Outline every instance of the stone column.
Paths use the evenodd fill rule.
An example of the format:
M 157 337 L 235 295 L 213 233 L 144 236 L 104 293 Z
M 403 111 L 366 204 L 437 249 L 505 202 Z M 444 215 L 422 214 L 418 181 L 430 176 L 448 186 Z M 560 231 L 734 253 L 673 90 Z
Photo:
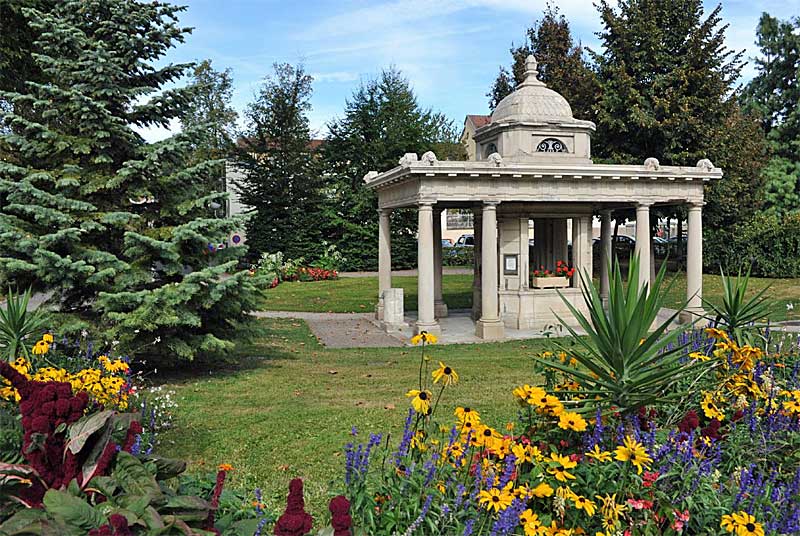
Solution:
M 581 274 L 588 274 L 591 278 L 592 265 L 590 239 L 590 227 L 591 221 L 589 216 L 580 216 L 572 219 L 572 248 L 573 266 L 576 272 L 572 280 L 572 286 L 578 289 L 581 285 Z
M 473 209 L 474 218 L 473 223 L 474 244 L 473 248 L 474 264 L 473 291 L 473 296 L 472 319 L 477 322 L 481 317 L 481 295 L 482 279 L 481 275 L 482 271 L 482 214 L 481 210 Z
M 529 260 L 529 217 L 524 217 L 519 219 L 520 243 L 520 250 L 518 272 L 519 270 L 519 290 L 522 291 L 529 289 L 529 279 L 530 275 Z
M 682 320 L 687 321 L 697 320 L 698 316 L 703 315 L 704 311 L 702 305 L 702 203 L 693 203 L 688 205 L 688 210 L 687 264 L 687 307 L 684 315 L 682 315 Z
M 639 259 L 639 288 L 642 289 L 646 284 L 649 288 L 650 276 L 650 262 L 651 258 L 650 251 L 651 242 L 650 235 L 650 216 L 649 212 L 650 204 L 642 203 L 636 204 L 636 235 L 635 254 Z
M 498 298 L 498 258 L 497 235 L 497 202 L 484 202 L 482 216 L 482 267 L 481 290 L 482 312 L 480 320 L 476 324 L 476 335 L 483 339 L 502 339 L 504 335 L 504 325 L 500 318 Z
M 379 297 L 378 304 L 376 308 L 376 318 L 383 321 L 384 313 L 383 293 L 391 287 L 391 234 L 390 219 L 391 211 L 387 209 L 378 209 L 379 217 L 379 237 L 378 244 L 379 256 L 378 260 L 379 284 Z
M 433 241 L 434 253 L 434 312 L 436 318 L 443 318 L 448 316 L 447 307 L 443 300 L 442 284 L 443 270 L 442 224 L 442 219 L 443 209 L 437 209 L 433 211 L 433 229 L 434 237 Z
M 434 307 L 434 288 L 435 284 L 434 265 L 434 228 L 432 203 L 420 203 L 418 207 L 418 318 L 415 330 L 416 334 L 422 331 L 439 334 L 440 330 L 435 318 Z
M 611 221 L 611 210 L 606 209 L 601 211 L 601 226 L 600 255 L 599 259 L 600 265 L 600 293 L 603 304 L 607 306 L 610 286 L 610 269 L 613 256 L 612 234 Z

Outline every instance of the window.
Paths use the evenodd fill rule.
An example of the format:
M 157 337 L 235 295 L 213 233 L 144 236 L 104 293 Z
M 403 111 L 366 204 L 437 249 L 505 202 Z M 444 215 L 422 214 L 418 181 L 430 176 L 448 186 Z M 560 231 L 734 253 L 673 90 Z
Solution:
M 488 158 L 491 154 L 498 152 L 497 147 L 495 143 L 489 143 L 489 144 L 485 146 L 485 151 L 484 156 Z
M 546 138 L 539 143 L 536 150 L 538 152 L 563 153 L 568 152 L 566 145 L 561 141 L 555 138 Z

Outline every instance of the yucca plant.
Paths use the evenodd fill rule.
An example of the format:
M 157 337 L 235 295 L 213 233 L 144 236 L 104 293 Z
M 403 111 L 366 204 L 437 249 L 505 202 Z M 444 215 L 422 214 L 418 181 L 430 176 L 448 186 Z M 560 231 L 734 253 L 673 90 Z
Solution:
M 769 285 L 748 299 L 747 296 L 750 277 L 750 268 L 742 275 L 741 269 L 735 278 L 725 274 L 724 270 L 720 268 L 723 290 L 723 299 L 721 305 L 716 305 L 703 298 L 703 302 L 711 314 L 704 316 L 717 325 L 722 326 L 737 344 L 751 343 L 751 333 L 760 327 L 757 322 L 766 318 L 771 310 L 765 294 L 769 289 Z
M 614 263 L 609 289 L 608 306 L 604 307 L 599 292 L 588 273 L 581 273 L 583 296 L 589 312 L 587 317 L 562 296 L 563 300 L 586 334 L 582 336 L 569 324 L 559 317 L 561 323 L 571 336 L 570 344 L 556 343 L 560 349 L 576 359 L 580 366 L 574 367 L 559 362 L 536 358 L 541 364 L 561 371 L 581 384 L 581 390 L 572 394 L 588 395 L 576 411 L 593 412 L 599 405 L 605 412 L 613 411 L 629 415 L 643 407 L 675 401 L 687 394 L 679 388 L 690 378 L 701 373 L 700 367 L 709 367 L 707 363 L 686 361 L 686 345 L 678 341 L 683 329 L 668 330 L 680 312 L 676 312 L 657 325 L 657 316 L 674 281 L 665 287 L 665 263 L 648 290 L 649 285 L 639 288 L 639 257 L 632 257 L 629 264 L 627 286 L 623 281 L 619 263 Z
M 13 361 L 17 357 L 22 356 L 28 358 L 29 354 L 25 339 L 32 335 L 37 338 L 42 335 L 47 327 L 48 318 L 46 313 L 41 309 L 28 310 L 32 292 L 30 288 L 24 292 L 20 294 L 9 289 L 6 298 L 5 307 L 0 307 L 0 349 L 4 358 L 9 361 Z

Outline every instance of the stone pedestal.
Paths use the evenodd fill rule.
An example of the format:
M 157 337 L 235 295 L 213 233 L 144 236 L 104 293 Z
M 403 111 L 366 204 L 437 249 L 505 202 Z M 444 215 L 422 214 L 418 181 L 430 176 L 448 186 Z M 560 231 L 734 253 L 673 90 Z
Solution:
M 404 294 L 402 288 L 389 288 L 383 292 L 381 300 L 383 304 L 383 320 L 382 325 L 385 331 L 390 332 L 395 332 L 399 331 L 405 326 L 404 313 Z

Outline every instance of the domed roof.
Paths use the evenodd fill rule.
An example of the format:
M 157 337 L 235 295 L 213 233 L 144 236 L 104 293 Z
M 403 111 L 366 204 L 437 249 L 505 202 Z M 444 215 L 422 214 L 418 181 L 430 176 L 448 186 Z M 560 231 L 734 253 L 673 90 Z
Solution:
M 547 88 L 545 84 L 538 79 L 538 63 L 533 55 L 529 55 L 526 60 L 525 80 L 517 89 L 499 102 L 491 116 L 491 123 L 516 121 L 539 122 L 573 122 L 572 110 L 566 99 L 558 93 Z

